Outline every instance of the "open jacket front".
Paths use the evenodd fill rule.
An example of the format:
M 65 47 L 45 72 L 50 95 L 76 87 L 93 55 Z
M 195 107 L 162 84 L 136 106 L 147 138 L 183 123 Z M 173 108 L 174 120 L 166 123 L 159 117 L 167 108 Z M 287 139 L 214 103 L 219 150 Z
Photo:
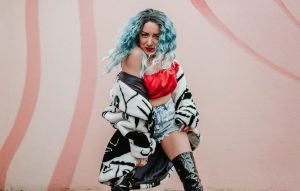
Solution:
M 152 137 L 151 129 L 153 128 L 152 117 L 152 107 L 148 100 L 143 96 L 117 77 L 110 93 L 111 97 L 111 104 L 103 111 L 102 116 L 116 129 L 117 129 L 107 145 L 100 169 L 99 182 L 104 184 L 111 185 L 119 178 L 134 170 L 134 183 L 131 189 L 151 188 L 158 185 L 163 181 L 167 179 L 174 170 L 172 163 L 167 157 L 160 146 Z M 193 129 L 187 133 L 193 151 L 197 147 L 200 141 L 200 133 L 196 127 L 198 122 L 198 113 L 192 98 L 192 94 L 187 87 L 184 72 L 180 66 L 176 75 L 177 81 L 177 86 L 172 94 L 172 98 L 175 104 L 175 122 L 178 124 L 185 124 Z M 142 167 L 136 167 L 137 158 L 148 158 L 148 164 Z

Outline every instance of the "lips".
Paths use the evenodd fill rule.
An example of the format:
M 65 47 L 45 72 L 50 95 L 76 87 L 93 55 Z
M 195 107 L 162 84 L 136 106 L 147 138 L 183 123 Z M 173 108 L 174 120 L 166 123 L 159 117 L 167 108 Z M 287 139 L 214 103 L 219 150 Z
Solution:
M 147 52 L 154 52 L 155 50 L 155 48 L 145 48 Z

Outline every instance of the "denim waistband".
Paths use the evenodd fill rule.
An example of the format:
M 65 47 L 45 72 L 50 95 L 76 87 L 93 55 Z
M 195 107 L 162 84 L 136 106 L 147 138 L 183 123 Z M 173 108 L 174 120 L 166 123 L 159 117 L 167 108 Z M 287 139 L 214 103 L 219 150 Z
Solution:
M 173 100 L 171 99 L 170 98 L 167 102 L 161 105 L 153 107 L 153 110 L 156 111 L 163 109 L 167 109 L 169 106 L 173 104 Z

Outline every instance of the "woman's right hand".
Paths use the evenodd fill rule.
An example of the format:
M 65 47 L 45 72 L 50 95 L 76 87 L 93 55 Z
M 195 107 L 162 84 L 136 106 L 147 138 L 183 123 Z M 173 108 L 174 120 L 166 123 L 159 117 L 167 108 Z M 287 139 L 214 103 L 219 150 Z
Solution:
M 136 166 L 141 167 L 146 165 L 148 161 L 148 158 L 138 158 L 137 161 Z

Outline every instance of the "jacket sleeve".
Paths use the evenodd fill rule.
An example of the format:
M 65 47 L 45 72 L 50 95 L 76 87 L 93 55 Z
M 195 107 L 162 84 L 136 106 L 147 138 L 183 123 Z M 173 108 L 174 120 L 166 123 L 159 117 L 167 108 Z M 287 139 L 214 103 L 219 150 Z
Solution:
M 187 86 L 186 79 L 185 75 L 181 66 L 179 66 L 179 69 L 176 76 L 177 80 L 177 86 L 175 90 L 173 91 L 172 96 L 173 99 L 175 104 L 175 123 L 179 125 L 184 125 L 189 126 L 192 128 L 196 128 L 197 125 L 199 120 L 198 118 L 199 114 L 196 108 L 196 106 L 192 98 L 192 95 L 190 91 Z
M 117 110 L 115 109 L 111 109 L 114 107 L 112 106 L 106 108 L 102 114 L 103 117 L 108 121 L 109 121 L 114 128 L 120 131 L 121 134 L 128 139 L 130 145 L 131 153 L 134 157 L 139 158 L 146 158 L 150 155 L 154 153 L 156 145 L 156 143 L 154 139 L 150 137 L 150 133 L 148 132 L 147 125 L 144 121 L 128 115 L 124 112 L 120 111 L 115 112 L 110 110 Z
M 130 93 L 133 89 L 128 90 L 129 87 L 122 83 L 117 82 L 114 86 L 111 92 L 111 97 L 112 101 L 110 106 L 106 107 L 102 113 L 102 117 L 109 121 L 114 128 L 120 131 L 121 134 L 128 139 L 130 145 L 131 153 L 134 157 L 139 158 L 146 158 L 150 155 L 155 152 L 156 143 L 154 139 L 150 137 L 150 133 L 148 129 L 147 116 L 151 114 L 151 109 L 144 99 L 138 95 L 134 92 Z

